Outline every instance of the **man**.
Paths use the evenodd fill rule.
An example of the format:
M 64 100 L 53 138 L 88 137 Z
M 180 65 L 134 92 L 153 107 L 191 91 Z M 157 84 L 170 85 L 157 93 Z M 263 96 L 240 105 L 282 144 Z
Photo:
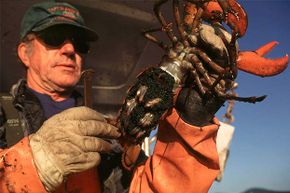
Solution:
M 18 56 L 25 66 L 27 75 L 26 80 L 22 80 L 13 88 L 12 93 L 14 97 L 14 103 L 22 116 L 22 120 L 25 124 L 24 129 L 25 135 L 29 136 L 29 142 L 33 155 L 33 159 L 38 170 L 38 174 L 47 191 L 52 191 L 60 185 L 68 173 L 82 171 L 97 165 L 100 161 L 100 157 L 99 152 L 107 152 L 111 150 L 111 146 L 108 142 L 96 137 L 113 138 L 120 136 L 116 128 L 106 123 L 102 115 L 87 108 L 82 107 L 69 110 L 60 116 L 59 118 L 55 117 L 43 125 L 44 120 L 49 119 L 51 116 L 71 107 L 82 105 L 80 95 L 73 90 L 80 78 L 81 74 L 83 55 L 88 53 L 89 49 L 89 42 L 97 39 L 96 33 L 85 26 L 82 18 L 74 7 L 64 3 L 45 2 L 40 4 L 35 5 L 27 11 L 22 23 L 20 37 L 21 41 L 18 47 Z M 9 175 L 0 181 L 3 189 L 1 192 L 15 188 L 16 193 L 20 191 L 21 185 L 13 184 L 9 179 Z M 21 166 L 26 168 L 27 173 L 31 173 L 32 169 L 26 163 Z M 32 182 L 27 184 L 27 192 L 30 192 Z M 18 148 L 26 148 L 30 151 L 30 146 L 26 145 Z M 2 142 L 5 142 L 5 135 L 1 134 Z M 92 180 L 97 176 L 91 175 Z M 20 180 L 25 184 L 23 177 Z M 87 172 L 83 175 L 88 175 L 91 173 Z M 57 176 L 52 178 L 49 175 Z M 24 138 L 22 142 L 26 140 L 28 138 Z M 70 151 L 71 156 L 67 156 Z M 20 159 L 24 159 L 21 155 Z M 56 168 L 54 172 L 52 168 Z
M 124 182 L 128 176 L 121 166 L 120 152 L 116 152 L 108 140 L 121 137 L 117 128 L 107 123 L 101 114 L 91 109 L 82 106 L 81 97 L 74 89 L 81 76 L 83 57 L 89 51 L 89 42 L 97 40 L 97 34 L 85 25 L 83 20 L 77 9 L 67 3 L 45 2 L 32 6 L 26 13 L 22 22 L 18 52 L 18 56 L 26 68 L 26 80 L 21 80 L 12 88 L 13 104 L 20 116 L 24 137 L 15 144 L 7 142 L 8 132 L 4 125 L 5 121 L 5 108 L 1 114 L 1 143 L 3 150 L 0 151 L 0 193 L 15 192 L 41 193 L 46 192 L 68 192 L 95 193 L 103 191 L 112 192 L 120 192 L 125 190 L 129 184 Z M 142 154 L 136 156 L 139 160 L 134 164 L 133 176 L 129 192 L 187 192 L 206 193 L 218 173 L 218 158 L 215 145 L 215 139 L 219 123 L 211 118 L 197 127 L 185 122 L 188 111 L 180 119 L 176 110 L 172 109 L 160 124 L 159 135 L 154 154 L 146 160 L 142 159 Z M 180 113 L 185 110 L 183 108 L 179 108 Z M 179 106 L 183 107 L 184 103 L 180 102 Z M 98 166 L 99 176 L 98 175 L 96 166 Z M 126 162 L 122 164 L 126 166 Z

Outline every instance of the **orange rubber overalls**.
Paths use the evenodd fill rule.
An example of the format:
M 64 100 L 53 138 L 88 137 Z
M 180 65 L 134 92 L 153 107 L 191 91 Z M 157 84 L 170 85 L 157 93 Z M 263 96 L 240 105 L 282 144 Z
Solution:
M 129 191 L 131 193 L 177 193 L 179 192 L 183 193 L 187 192 L 194 193 L 207 193 L 211 185 L 218 174 L 219 170 L 218 156 L 215 141 L 219 124 L 216 118 L 213 119 L 212 125 L 201 127 L 195 127 L 184 122 L 178 115 L 174 108 L 167 118 L 161 121 L 159 126 L 157 143 L 156 143 L 153 155 L 149 157 L 146 161 L 135 168 Z M 0 150 L 0 193 L 7 193 L 13 192 L 17 193 L 25 192 L 32 193 L 47 193 L 39 178 L 33 160 L 28 138 L 27 137 L 8 149 Z M 100 184 L 94 168 L 87 171 L 70 175 L 62 186 L 57 189 L 56 193 L 100 193 Z

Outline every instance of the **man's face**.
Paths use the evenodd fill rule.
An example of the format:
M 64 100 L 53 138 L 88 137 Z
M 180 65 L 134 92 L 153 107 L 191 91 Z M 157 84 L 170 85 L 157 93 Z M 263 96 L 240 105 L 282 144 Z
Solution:
M 25 65 L 28 67 L 27 74 L 28 85 L 34 89 L 43 93 L 50 92 L 54 92 L 58 93 L 61 92 L 65 92 L 69 90 L 76 85 L 79 80 L 81 75 L 82 61 L 82 55 L 78 51 L 78 46 L 70 38 L 66 38 L 60 45 L 56 46 L 52 46 L 48 44 L 46 40 L 41 36 L 36 35 L 31 41 L 31 49 L 29 54 L 28 52 L 28 63 Z M 60 33 L 67 34 L 63 31 L 60 32 L 56 31 L 51 35 L 56 36 Z M 59 44 L 59 42 L 53 42 L 49 44 Z

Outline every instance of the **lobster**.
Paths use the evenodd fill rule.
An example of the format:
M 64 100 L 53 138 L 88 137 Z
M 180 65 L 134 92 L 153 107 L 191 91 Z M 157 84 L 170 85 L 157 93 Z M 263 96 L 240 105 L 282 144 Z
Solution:
M 180 116 L 182 117 L 190 113 L 194 119 L 188 122 L 201 126 L 211 120 L 218 109 L 228 100 L 232 100 L 253 103 L 262 101 L 267 96 L 254 97 L 240 97 L 231 91 L 236 85 L 235 80 L 239 70 L 262 77 L 277 75 L 287 68 L 288 60 L 288 55 L 275 59 L 269 59 L 262 57 L 267 53 L 273 49 L 277 42 L 271 42 L 254 51 L 240 51 L 237 43 L 237 39 L 242 37 L 246 33 L 248 21 L 247 14 L 240 4 L 233 0 L 172 0 L 172 4 L 175 27 L 172 22 L 167 22 L 161 11 L 161 7 L 170 0 L 160 0 L 154 4 L 154 13 L 162 27 L 147 30 L 142 33 L 148 40 L 158 45 L 165 53 L 159 65 L 148 68 L 139 75 L 135 84 L 128 89 L 126 98 L 118 116 L 117 123 L 127 141 L 129 140 L 131 144 L 140 144 L 158 124 L 161 119 L 166 116 L 166 112 L 173 107 L 188 107 L 187 109 L 179 108 Z M 169 40 L 168 45 L 152 34 L 157 32 L 165 33 Z M 227 25 L 231 32 L 229 32 L 223 24 Z

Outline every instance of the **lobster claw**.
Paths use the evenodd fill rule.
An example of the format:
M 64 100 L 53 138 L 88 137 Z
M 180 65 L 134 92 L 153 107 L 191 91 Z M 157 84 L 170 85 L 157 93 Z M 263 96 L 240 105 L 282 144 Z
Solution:
M 235 32 L 236 32 L 238 37 L 242 37 L 246 32 L 248 23 L 247 15 L 245 11 L 241 5 L 234 0 L 228 0 L 226 1 L 222 0 L 218 0 L 216 1 L 212 1 L 208 2 L 204 10 L 203 17 L 204 19 L 209 20 L 214 22 L 220 20 L 220 18 L 216 17 L 215 13 L 222 13 L 227 15 L 223 18 L 227 25 Z
M 272 50 L 278 43 L 279 42 L 274 41 L 267 44 L 266 44 L 255 51 L 244 51 L 240 52 L 237 61 L 237 65 L 238 69 L 255 75 L 264 77 L 267 76 L 273 76 L 278 74 L 284 71 L 287 67 L 289 59 L 287 53 L 284 57 L 273 59 L 264 58 L 263 56 Z

